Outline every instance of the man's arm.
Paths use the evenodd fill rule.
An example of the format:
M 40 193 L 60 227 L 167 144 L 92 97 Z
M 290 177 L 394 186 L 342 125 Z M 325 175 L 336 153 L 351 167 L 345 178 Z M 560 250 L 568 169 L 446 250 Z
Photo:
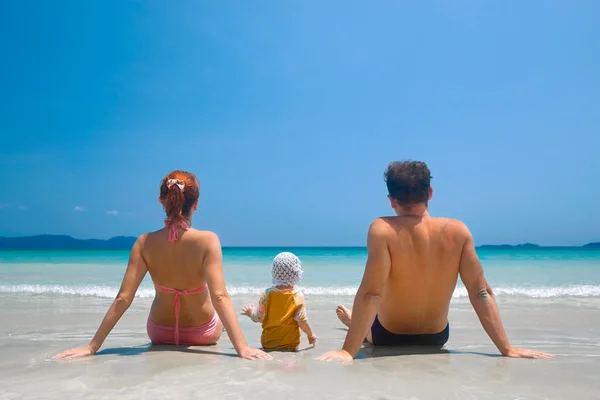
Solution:
M 377 219 L 370 226 L 367 239 L 368 257 L 362 281 L 355 297 L 352 312 L 352 321 L 341 352 L 333 352 L 325 354 L 318 359 L 325 360 L 346 357 L 356 357 L 367 334 L 373 323 L 378 310 L 384 284 L 390 274 L 391 260 L 386 238 L 387 224 L 383 219 Z
M 470 301 L 484 329 L 503 356 L 523 358 L 547 358 L 552 357 L 548 354 L 525 349 L 519 349 L 513 348 L 510 344 L 504 329 L 493 291 L 484 276 L 482 265 L 476 253 L 473 238 L 470 232 L 466 226 L 462 224 L 462 234 L 465 239 L 462 251 L 459 270 L 461 278 L 468 292 Z

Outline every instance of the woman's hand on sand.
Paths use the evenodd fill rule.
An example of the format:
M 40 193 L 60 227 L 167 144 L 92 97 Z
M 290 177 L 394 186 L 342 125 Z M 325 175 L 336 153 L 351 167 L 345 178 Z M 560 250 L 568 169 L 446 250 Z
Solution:
M 308 336 L 308 340 L 309 344 L 314 346 L 315 345 L 316 345 L 317 338 L 316 335 L 313 334 L 312 336 Z
M 513 358 L 525 358 L 542 359 L 553 358 L 554 356 L 550 354 L 541 352 L 537 352 L 529 349 L 514 348 L 510 348 L 508 352 L 503 356 Z
M 242 313 L 240 314 L 250 317 L 254 313 L 255 309 L 255 308 L 254 304 L 247 304 L 242 307 Z
M 249 347 L 247 347 L 243 349 L 238 353 L 240 357 L 245 359 L 252 360 L 260 359 L 265 360 L 272 360 L 273 358 L 272 356 L 268 354 L 263 351 Z
M 322 361 L 328 361 L 337 360 L 341 362 L 342 363 L 350 363 L 354 360 L 351 354 L 344 350 L 340 350 L 338 351 L 332 351 L 325 353 L 319 357 L 318 356 L 317 360 Z
M 90 346 L 82 346 L 67 350 L 53 357 L 53 359 L 70 359 L 90 356 L 96 354 L 92 350 Z

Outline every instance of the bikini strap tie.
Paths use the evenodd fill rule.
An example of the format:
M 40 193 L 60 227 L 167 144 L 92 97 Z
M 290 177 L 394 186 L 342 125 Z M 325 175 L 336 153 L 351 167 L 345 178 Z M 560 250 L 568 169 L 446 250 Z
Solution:
M 179 221 L 165 220 L 164 223 L 165 223 L 165 227 L 169 228 L 169 235 L 168 239 L 171 244 L 172 244 L 177 240 L 179 239 L 179 235 L 178 228 L 182 228 L 185 232 L 189 229 L 189 225 L 185 222 L 183 221 Z
M 161 292 L 174 294 L 175 320 L 175 330 L 174 334 L 175 344 L 179 345 L 180 334 L 179 331 L 179 323 L 181 303 L 181 296 L 193 294 L 198 294 L 203 292 L 207 289 L 207 285 L 205 282 L 201 287 L 194 289 L 186 289 L 180 290 L 159 285 L 155 284 L 156 289 Z

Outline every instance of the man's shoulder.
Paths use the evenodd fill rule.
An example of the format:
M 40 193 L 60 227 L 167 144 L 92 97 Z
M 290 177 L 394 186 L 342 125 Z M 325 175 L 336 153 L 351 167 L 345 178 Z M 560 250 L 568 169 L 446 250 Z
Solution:
M 458 219 L 439 217 L 431 218 L 433 223 L 438 225 L 443 228 L 444 231 L 448 233 L 452 233 L 459 236 L 464 237 L 470 236 L 470 232 L 466 224 L 462 221 Z
M 460 236 L 470 236 L 470 232 L 466 224 L 462 220 L 443 217 L 430 217 L 427 219 L 430 226 L 437 226 L 439 228 L 435 230 L 443 229 L 442 230 L 448 233 L 453 233 Z M 393 216 L 387 216 L 385 217 L 379 217 L 372 222 L 369 229 L 369 234 L 379 236 L 390 235 L 394 235 L 397 230 L 396 228 L 403 225 L 401 217 Z
M 372 221 L 371 226 L 372 227 L 379 227 L 388 226 L 393 217 L 387 217 L 383 216 L 385 217 L 379 217 Z
M 449 227 L 466 227 L 466 224 L 462 221 L 458 219 L 443 217 L 431 217 L 431 220 L 434 221 L 439 224 L 448 226 Z
M 372 222 L 369 228 L 369 235 L 383 235 L 388 233 L 393 232 L 392 226 L 394 222 L 393 217 L 379 217 Z
M 371 223 L 371 227 L 378 229 L 386 229 L 391 227 L 395 225 L 402 222 L 403 217 L 393 216 L 383 216 L 376 219 Z M 453 228 L 461 229 L 466 228 L 466 224 L 460 220 L 451 218 L 443 217 L 429 217 L 427 218 L 431 223 L 439 225 L 444 225 Z

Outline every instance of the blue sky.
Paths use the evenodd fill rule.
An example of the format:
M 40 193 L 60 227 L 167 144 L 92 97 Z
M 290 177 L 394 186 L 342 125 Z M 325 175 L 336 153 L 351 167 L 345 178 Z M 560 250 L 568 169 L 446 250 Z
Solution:
M 544 244 L 579 244 L 600 240 L 600 195 L 598 150 L 600 146 L 600 3 L 593 1 L 492 2 L 471 0 L 406 2 L 318 1 L 299 2 L 131 1 L 106 0 L 101 2 L 63 1 L 18 1 L 0 3 L 0 44 L 2 51 L 0 128 L 0 235 L 65 234 L 83 238 L 138 234 L 161 227 L 163 213 L 157 201 L 159 180 L 173 168 L 195 171 L 201 182 L 201 203 L 193 225 L 218 232 L 224 245 L 363 245 L 370 220 L 390 213 L 382 174 L 389 160 L 422 159 L 431 166 L 435 193 L 429 208 L 432 214 L 464 219 L 479 244 L 533 242 Z

